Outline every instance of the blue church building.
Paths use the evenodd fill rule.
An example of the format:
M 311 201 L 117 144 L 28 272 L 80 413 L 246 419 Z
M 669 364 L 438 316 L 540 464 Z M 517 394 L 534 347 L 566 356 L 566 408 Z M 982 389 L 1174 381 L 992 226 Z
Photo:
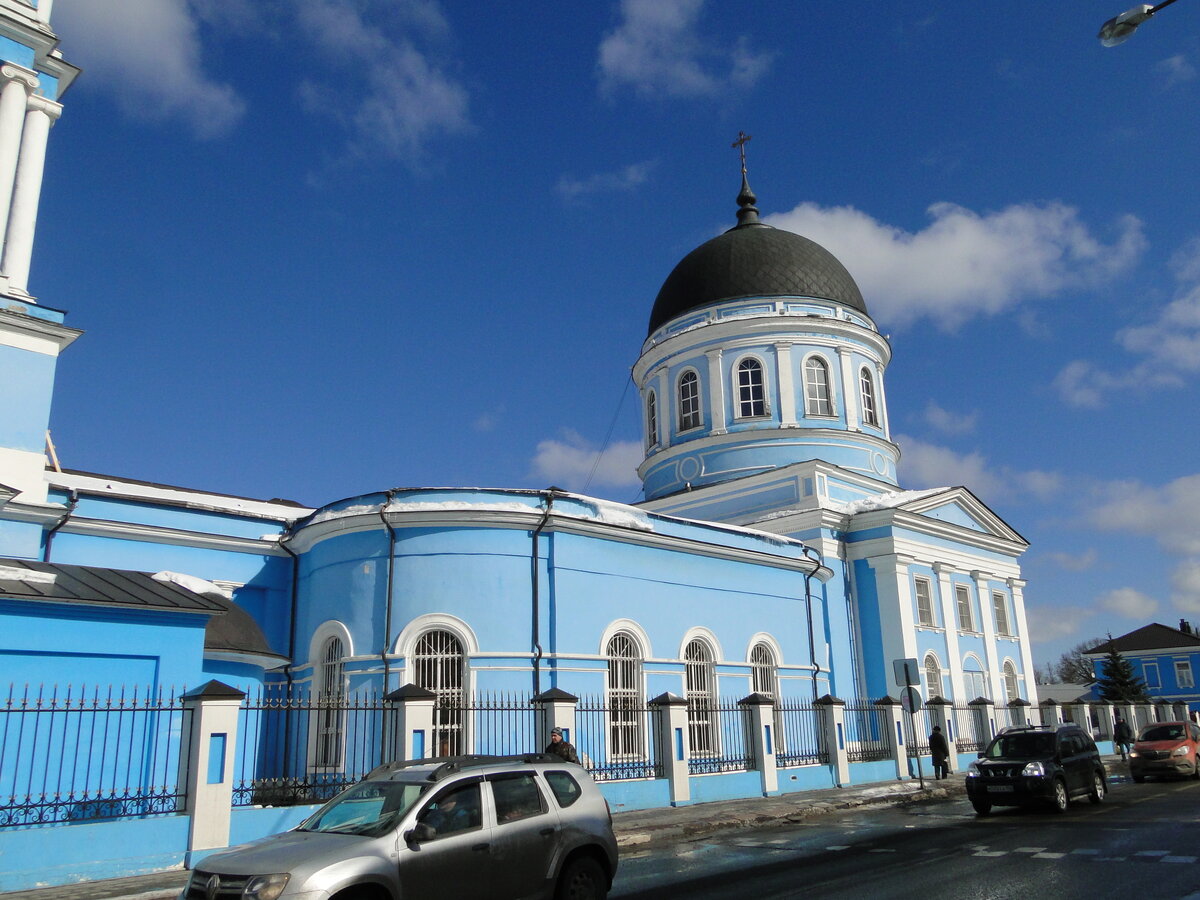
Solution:
M 620 716 L 666 694 L 687 705 L 689 753 L 702 757 L 720 742 L 717 711 L 726 699 L 761 694 L 778 705 L 831 697 L 850 703 L 898 695 L 893 660 L 917 660 L 920 697 L 963 706 L 976 699 L 1037 704 L 1019 561 L 1028 543 L 964 486 L 904 490 L 888 415 L 886 375 L 892 352 L 848 269 L 813 240 L 762 223 L 744 168 L 733 227 L 686 254 L 657 290 L 647 284 L 648 331 L 633 368 L 642 411 L 644 501 L 633 506 L 560 490 L 386 489 L 314 508 L 146 482 L 130 476 L 60 469 L 46 451 L 57 358 L 83 335 L 49 297 L 35 297 L 30 272 L 46 140 L 77 70 L 62 58 L 49 22 L 49 0 L 0 0 L 0 626 L 0 678 L 11 711 L 32 696 L 92 698 L 137 690 L 157 698 L 215 683 L 252 699 L 304 692 L 310 703 L 303 748 L 309 772 L 344 771 L 356 740 L 352 714 L 325 699 L 413 692 L 434 700 L 427 754 L 480 750 L 479 699 L 509 696 L 595 697 L 607 711 L 608 755 L 628 763 L 648 754 L 649 738 Z M 27 763 L 8 759 L 0 804 L 35 803 L 37 777 Z M 0 871 L 5 867 L 5 831 L 72 819 L 0 815 Z M 265 735 L 271 704 L 258 708 Z M 647 792 L 636 803 L 666 802 Z

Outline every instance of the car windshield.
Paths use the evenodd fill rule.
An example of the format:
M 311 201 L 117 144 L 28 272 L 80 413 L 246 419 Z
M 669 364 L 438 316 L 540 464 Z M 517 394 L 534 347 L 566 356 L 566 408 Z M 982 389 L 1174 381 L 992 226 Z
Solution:
M 1179 724 L 1149 726 L 1144 728 L 1138 740 L 1147 742 L 1166 741 L 1179 741 L 1185 738 L 1184 726 Z
M 302 831 L 377 836 L 394 827 L 430 786 L 426 783 L 395 781 L 361 783 L 336 796 L 301 824 L 297 830 Z
M 988 749 L 987 754 L 989 758 L 1029 759 L 1052 757 L 1055 749 L 1055 734 L 1044 733 L 1017 733 L 1000 736 Z

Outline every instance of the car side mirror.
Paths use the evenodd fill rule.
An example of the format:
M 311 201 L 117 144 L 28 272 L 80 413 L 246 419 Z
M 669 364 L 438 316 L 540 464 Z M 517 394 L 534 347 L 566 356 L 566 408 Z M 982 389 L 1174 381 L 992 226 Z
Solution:
M 431 826 L 425 823 L 418 823 L 411 829 L 404 834 L 404 840 L 410 844 L 415 844 L 432 840 L 436 835 L 436 830 Z
M 977 754 L 977 758 L 981 758 L 981 759 L 985 757 L 985 751 L 978 751 Z

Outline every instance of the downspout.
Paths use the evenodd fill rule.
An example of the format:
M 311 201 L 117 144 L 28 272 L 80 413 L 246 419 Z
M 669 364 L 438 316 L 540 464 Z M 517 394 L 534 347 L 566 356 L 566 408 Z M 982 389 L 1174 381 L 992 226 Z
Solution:
M 389 644 L 392 625 L 393 588 L 396 534 L 395 528 L 388 519 L 386 514 L 397 489 L 388 489 L 385 494 L 385 499 L 380 508 L 380 518 L 388 532 L 388 554 L 385 593 L 384 632 L 380 655 L 383 667 L 383 692 L 385 696 L 388 692 L 390 680 Z M 388 717 L 389 705 L 385 703 L 381 714 L 380 753 L 380 765 L 388 761 Z
M 49 562 L 50 558 L 51 545 L 55 535 L 67 522 L 71 517 L 78 504 L 78 494 L 76 490 L 72 489 L 69 493 L 67 508 L 62 517 L 48 530 L 43 547 L 43 553 L 42 562 Z
M 534 697 L 541 693 L 540 680 L 540 667 L 544 652 L 540 640 L 540 556 L 539 547 L 540 535 L 547 524 L 552 511 L 554 495 L 560 488 L 552 486 L 545 492 L 546 502 L 542 518 L 532 535 L 531 574 L 532 588 L 531 634 L 533 672 L 532 673 Z
M 805 573 L 805 595 L 808 635 L 810 650 L 810 661 L 813 669 L 812 684 L 814 702 L 818 697 L 817 676 L 821 673 L 822 669 L 817 659 L 815 640 L 812 606 L 811 580 L 822 564 L 821 554 L 804 544 L 802 551 L 806 558 L 814 563 L 813 569 Z
M 288 701 L 285 705 L 285 734 L 291 734 L 291 717 L 294 706 L 290 701 L 293 696 L 294 682 L 293 668 L 295 664 L 298 606 L 299 560 L 298 554 L 291 550 L 289 545 L 294 536 L 294 521 L 279 541 L 279 547 L 291 557 L 291 572 L 288 652 L 289 663 L 285 668 Z M 285 740 L 283 751 L 283 771 L 286 777 L 290 777 L 291 742 Z

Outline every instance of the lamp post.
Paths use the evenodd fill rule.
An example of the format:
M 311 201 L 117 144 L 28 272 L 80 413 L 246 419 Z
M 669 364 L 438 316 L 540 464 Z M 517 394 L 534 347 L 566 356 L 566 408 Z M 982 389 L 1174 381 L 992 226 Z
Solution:
M 1156 5 L 1146 4 L 1140 4 L 1105 22 L 1098 33 L 1099 40 L 1106 47 L 1116 46 L 1129 38 L 1137 28 L 1161 9 L 1173 3 L 1177 0 L 1164 0 Z

